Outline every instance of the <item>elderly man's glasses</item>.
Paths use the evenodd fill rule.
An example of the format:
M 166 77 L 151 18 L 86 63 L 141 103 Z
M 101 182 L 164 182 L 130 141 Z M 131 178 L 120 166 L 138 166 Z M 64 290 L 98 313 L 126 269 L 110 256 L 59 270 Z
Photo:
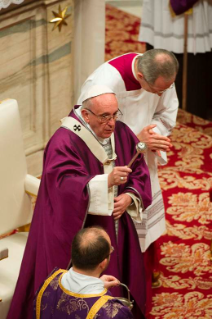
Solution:
M 110 121 L 112 119 L 116 120 L 121 119 L 121 118 L 123 114 L 118 108 L 118 111 L 112 115 L 102 114 L 103 115 L 98 115 L 93 112 L 89 109 L 85 108 L 85 109 L 98 118 L 101 122 L 102 123 L 106 123 Z
M 161 94 L 170 89 L 174 88 L 174 83 L 173 83 L 170 85 L 171 86 L 166 89 L 161 91 L 157 91 L 157 93 Z
M 171 87 L 166 88 L 168 89 L 162 90 L 160 91 L 155 88 L 143 77 L 146 82 L 150 88 L 150 89 L 154 91 L 151 93 L 161 94 L 170 89 L 174 88 L 175 84 L 173 83 L 169 86 Z

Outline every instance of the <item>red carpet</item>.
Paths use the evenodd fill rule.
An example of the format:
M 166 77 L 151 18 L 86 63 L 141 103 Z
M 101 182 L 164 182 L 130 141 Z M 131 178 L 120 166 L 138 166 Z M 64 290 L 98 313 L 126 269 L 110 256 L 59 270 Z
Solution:
M 164 318 L 168 319 L 191 318 L 212 318 L 212 265 L 210 261 L 210 241 L 212 238 L 212 204 L 210 201 L 210 191 L 212 187 L 212 138 L 208 135 L 204 134 L 197 130 L 178 123 L 171 136 L 173 145 L 172 151 L 168 153 L 169 161 L 168 166 L 160 167 L 159 172 L 159 176 L 163 194 L 166 212 L 167 233 L 157 241 L 160 259 L 160 268 L 162 272 L 160 283 L 161 286 L 153 290 L 153 309 L 150 318 Z
M 106 22 L 105 45 L 105 61 L 113 58 L 119 55 L 124 54 L 130 52 L 140 52 L 140 53 L 144 52 L 146 47 L 144 43 L 138 42 L 138 35 L 140 23 L 140 19 L 134 16 L 117 9 L 114 7 L 106 4 Z
M 212 319 L 212 268 L 210 246 L 212 235 L 212 204 L 210 200 L 210 192 L 212 188 L 212 123 L 201 119 L 179 109 L 178 122 L 171 136 L 173 147 L 168 154 L 169 161 L 168 165 L 159 168 L 159 175 L 166 211 L 167 233 L 157 241 L 158 253 L 160 260 L 160 269 L 162 273 L 160 279 L 160 287 L 153 289 L 152 311 L 147 319 Z M 140 19 L 108 5 L 106 12 L 106 60 L 127 52 L 145 52 L 145 45 L 137 42 Z

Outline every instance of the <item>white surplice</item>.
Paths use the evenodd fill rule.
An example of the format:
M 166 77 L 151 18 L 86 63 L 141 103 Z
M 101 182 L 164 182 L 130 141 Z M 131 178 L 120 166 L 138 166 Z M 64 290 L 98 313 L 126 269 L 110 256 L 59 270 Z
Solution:
M 173 16 L 170 11 L 169 0 L 143 0 L 141 24 L 139 34 L 139 41 L 145 42 L 150 44 L 155 48 L 161 48 L 177 53 L 184 53 L 184 14 Z M 201 53 L 210 52 L 212 47 L 212 0 L 200 0 L 193 6 L 192 13 L 188 17 L 187 53 Z

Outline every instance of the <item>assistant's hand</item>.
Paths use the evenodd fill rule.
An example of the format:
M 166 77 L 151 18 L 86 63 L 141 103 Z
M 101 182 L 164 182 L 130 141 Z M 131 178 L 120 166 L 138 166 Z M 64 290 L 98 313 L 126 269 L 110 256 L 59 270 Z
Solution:
M 127 182 L 127 178 L 130 172 L 131 174 L 132 170 L 126 166 L 115 166 L 113 170 L 108 176 L 108 186 L 109 188 L 115 185 L 118 185 L 123 184 Z
M 111 287 L 116 286 L 118 286 L 120 283 L 120 281 L 116 278 L 114 276 L 108 275 L 104 275 L 99 278 L 104 282 L 104 287 L 108 289 Z
M 129 205 L 131 204 L 132 200 L 132 198 L 127 194 L 125 193 L 120 195 L 115 198 L 114 199 L 114 207 L 113 214 L 114 220 L 115 220 L 119 219 L 126 210 Z
M 168 137 L 158 134 L 153 131 L 153 128 L 156 127 L 156 124 L 152 124 L 147 126 L 136 136 L 138 137 L 140 141 L 144 142 L 150 150 L 155 151 L 169 151 L 171 146 L 173 145 L 169 142 L 171 141 Z

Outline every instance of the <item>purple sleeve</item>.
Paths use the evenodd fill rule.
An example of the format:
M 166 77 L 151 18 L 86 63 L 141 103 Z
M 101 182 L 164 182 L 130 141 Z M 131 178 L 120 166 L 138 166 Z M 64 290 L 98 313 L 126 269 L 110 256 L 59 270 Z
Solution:
M 137 159 L 133 164 L 131 168 L 132 169 L 132 173 L 130 173 L 128 182 L 126 183 L 124 192 L 130 192 L 132 193 L 139 198 L 140 198 L 143 203 L 145 209 L 151 204 L 152 200 L 151 184 L 148 169 L 144 159 L 143 155 L 139 155 Z
M 197 0 L 170 0 L 170 3 L 172 8 L 176 15 L 179 15 L 185 12 L 191 8 L 192 8 L 195 3 L 199 1 Z
M 134 319 L 134 317 L 131 311 L 126 307 L 122 307 L 117 314 L 115 318 L 118 319 Z
M 98 313 L 99 314 L 101 318 L 107 319 L 115 317 L 114 318 L 115 319 L 134 319 L 134 317 L 131 311 L 118 300 L 116 299 L 111 299 L 113 300 L 109 300 L 101 309 Z M 142 317 L 141 319 L 143 319 Z M 115 316 L 114 315 L 115 313 Z
M 62 226 L 61 228 L 68 230 L 71 224 L 73 228 L 73 221 L 78 225 L 76 229 L 78 230 L 83 222 L 87 208 L 89 199 L 87 184 L 94 176 L 92 173 L 87 170 L 83 161 L 72 145 L 68 145 L 61 137 L 60 145 L 58 147 L 57 141 L 53 140 L 48 150 L 43 176 L 48 192 L 49 199 L 54 212 L 54 222 L 58 225 Z
M 70 254 L 70 246 L 74 236 L 78 230 L 82 228 L 87 215 L 87 211 L 89 202 L 89 194 L 87 184 L 99 171 L 95 164 L 96 163 L 91 154 L 82 143 L 78 136 L 74 136 L 71 132 L 65 129 L 60 129 L 50 141 L 45 152 L 44 168 L 35 212 L 42 212 L 43 218 L 48 226 L 48 241 L 52 248 L 52 255 L 55 259 L 51 264 L 58 265 L 56 260 L 57 256 L 53 252 L 59 251 L 63 246 L 63 253 L 60 259 L 66 260 Z M 65 262 L 60 266 L 64 268 L 67 266 Z M 44 233 L 47 238 L 47 232 L 45 229 Z M 49 239 L 55 238 L 52 242 Z M 66 252 L 66 257 L 64 252 Z

